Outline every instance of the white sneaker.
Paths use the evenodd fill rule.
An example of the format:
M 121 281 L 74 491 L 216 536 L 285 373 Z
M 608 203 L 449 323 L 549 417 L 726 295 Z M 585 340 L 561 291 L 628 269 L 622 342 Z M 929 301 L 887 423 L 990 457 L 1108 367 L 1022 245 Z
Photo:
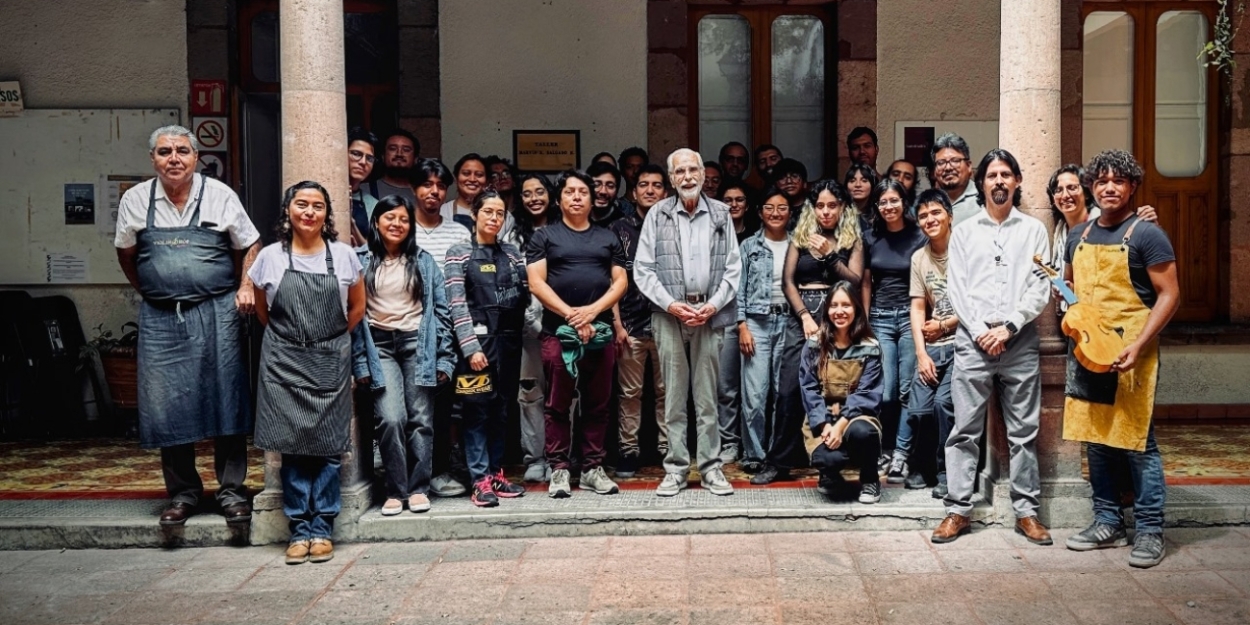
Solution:
M 722 496 L 734 494 L 734 489 L 725 477 L 721 468 L 714 468 L 701 475 L 701 486 L 715 495 Z
M 615 494 L 619 492 L 619 487 L 614 481 L 609 478 L 604 470 L 601 466 L 597 466 L 591 469 L 582 471 L 579 481 L 579 488 L 592 491 L 602 495 Z
M 530 464 L 527 468 L 523 478 L 525 482 L 534 483 L 539 483 L 548 481 L 549 477 L 549 468 L 544 461 L 540 461 Z
M 676 496 L 681 490 L 687 488 L 688 484 L 687 478 L 683 475 L 675 473 L 667 473 L 656 490 L 657 496 L 666 497 Z
M 730 464 L 736 462 L 739 457 L 739 450 L 738 446 L 734 444 L 722 446 L 719 454 L 719 458 L 723 464 Z
M 468 491 L 465 485 L 458 481 L 449 473 L 444 473 L 431 479 L 429 493 L 439 497 L 455 497 L 463 495 Z
M 548 492 L 550 497 L 555 498 L 566 498 L 571 496 L 570 477 L 568 469 L 554 469 L 551 473 Z

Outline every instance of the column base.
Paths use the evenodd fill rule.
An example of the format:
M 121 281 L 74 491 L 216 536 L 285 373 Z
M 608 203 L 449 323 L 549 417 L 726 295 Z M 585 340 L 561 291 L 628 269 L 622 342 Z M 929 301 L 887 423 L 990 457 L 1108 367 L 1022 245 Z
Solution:
M 254 498 L 250 540 L 252 545 L 261 545 L 288 541 L 290 537 L 288 521 L 282 509 L 282 490 L 266 488 Z M 367 481 L 362 481 L 341 488 L 341 511 L 336 519 L 333 541 L 351 542 L 356 539 L 358 520 L 372 504 L 372 485 Z
M 1058 478 L 1041 480 L 1040 507 L 1038 511 L 1038 519 L 1049 528 L 1085 528 L 1093 519 L 1091 498 L 1092 492 L 1087 481 L 1080 478 Z M 981 476 L 980 488 L 985 498 L 992 506 L 994 518 L 1006 528 L 1014 525 L 1016 518 L 1011 499 L 1011 487 L 1009 479 L 992 479 L 984 472 Z

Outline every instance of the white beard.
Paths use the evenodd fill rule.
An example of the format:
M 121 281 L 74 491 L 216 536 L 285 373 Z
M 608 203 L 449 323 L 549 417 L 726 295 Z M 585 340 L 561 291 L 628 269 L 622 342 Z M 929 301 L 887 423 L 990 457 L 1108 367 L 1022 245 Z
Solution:
M 678 189 L 678 195 L 681 200 L 686 201 L 696 200 L 702 191 L 702 187 L 695 187 L 689 190 L 681 188 Z

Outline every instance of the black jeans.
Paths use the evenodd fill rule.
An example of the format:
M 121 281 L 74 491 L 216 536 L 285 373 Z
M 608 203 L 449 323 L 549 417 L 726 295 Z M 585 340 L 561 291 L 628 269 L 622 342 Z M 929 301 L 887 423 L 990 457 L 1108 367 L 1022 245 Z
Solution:
M 812 465 L 822 472 L 839 472 L 848 465 L 858 466 L 860 471 L 860 483 L 865 484 L 879 482 L 878 459 L 881 452 L 881 437 L 877 429 L 867 422 L 862 420 L 851 423 L 844 433 L 841 445 L 836 450 L 830 450 L 823 442 L 812 451 Z
M 247 469 L 247 450 L 246 435 L 241 434 L 214 438 L 214 466 L 219 488 L 216 497 L 222 507 L 247 500 L 247 493 L 244 485 Z M 196 506 L 203 493 L 203 484 L 195 463 L 195 443 L 188 443 L 174 446 L 161 448 L 162 469 L 168 495 L 173 502 L 181 502 Z

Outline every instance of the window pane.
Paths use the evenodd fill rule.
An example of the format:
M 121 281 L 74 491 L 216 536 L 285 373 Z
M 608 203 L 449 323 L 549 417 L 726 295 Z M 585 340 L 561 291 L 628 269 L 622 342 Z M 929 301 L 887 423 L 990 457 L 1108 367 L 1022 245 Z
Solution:
M 1134 19 L 1122 12 L 1092 12 L 1086 19 L 1084 26 L 1083 81 L 1083 134 L 1082 141 L 1083 161 L 1088 162 L 1092 156 L 1106 149 L 1132 150 L 1134 33 Z
M 1168 11 L 1160 16 L 1156 28 L 1155 158 L 1156 169 L 1160 174 L 1171 177 L 1185 177 L 1199 175 L 1206 167 L 1207 109 L 1207 70 L 1201 63 L 1198 56 L 1208 38 L 1208 23 L 1204 14 L 1194 11 Z
M 825 64 L 825 48 L 823 22 L 814 16 L 780 16 L 773 21 L 771 34 L 772 48 L 772 143 L 780 147 L 786 156 L 797 159 L 805 165 L 811 177 L 819 177 L 823 171 Z
M 274 12 L 264 12 L 258 14 L 253 18 L 251 26 L 251 65 L 253 77 L 259 82 L 275 83 L 279 82 L 278 60 L 279 56 L 278 43 L 278 14 Z
M 344 42 L 346 82 L 350 84 L 384 84 L 395 81 L 397 74 L 397 39 L 395 21 L 393 17 L 384 13 L 346 13 L 345 18 L 345 37 Z
M 733 15 L 710 15 L 701 18 L 698 27 L 699 65 L 699 126 L 700 148 L 706 157 L 713 158 L 721 146 L 730 141 L 739 141 L 752 146 L 751 127 L 750 26 L 744 17 Z

